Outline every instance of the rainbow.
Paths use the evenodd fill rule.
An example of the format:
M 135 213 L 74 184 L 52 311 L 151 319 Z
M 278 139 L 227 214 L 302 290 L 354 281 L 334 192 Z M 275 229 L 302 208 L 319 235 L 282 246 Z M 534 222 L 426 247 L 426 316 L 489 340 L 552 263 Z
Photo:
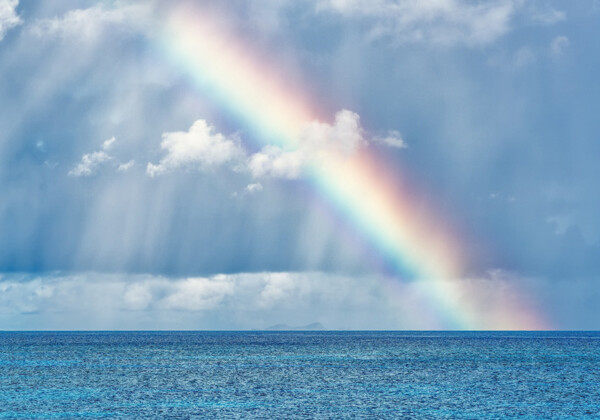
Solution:
M 331 154 L 310 169 L 309 179 L 315 190 L 324 197 L 344 220 L 354 227 L 370 248 L 390 262 L 398 276 L 409 271 L 428 296 L 432 307 L 440 321 L 439 327 L 449 329 L 547 329 L 547 320 L 533 309 L 525 297 L 517 290 L 504 290 L 503 297 L 490 309 L 472 297 L 477 294 L 477 282 L 460 278 L 465 256 L 460 254 L 461 242 L 447 227 L 443 217 L 432 212 L 426 214 L 391 180 L 382 175 L 381 163 L 365 147 L 350 157 Z M 275 72 L 265 56 L 261 56 L 242 40 L 234 36 L 220 25 L 218 15 L 189 8 L 178 8 L 165 22 L 164 33 L 159 36 L 161 46 L 173 63 L 190 77 L 190 81 L 254 131 L 266 144 L 276 144 L 292 149 L 298 147 L 302 132 L 310 122 L 322 120 L 300 84 L 291 83 Z

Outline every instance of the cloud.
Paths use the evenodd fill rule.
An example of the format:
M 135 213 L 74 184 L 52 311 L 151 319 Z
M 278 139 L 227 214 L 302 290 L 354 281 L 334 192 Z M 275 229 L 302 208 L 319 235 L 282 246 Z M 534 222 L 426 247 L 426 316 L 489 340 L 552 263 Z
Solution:
M 208 277 L 165 277 L 152 275 L 83 273 L 75 274 L 52 274 L 37 276 L 10 274 L 0 278 L 0 322 L 7 328 L 19 323 L 22 316 L 27 316 L 30 328 L 79 329 L 93 328 L 102 329 L 240 329 L 263 328 L 280 323 L 303 325 L 318 321 L 330 328 L 390 328 L 409 327 L 400 304 L 405 303 L 409 312 L 420 294 L 415 290 L 390 295 L 380 281 L 372 277 L 357 277 L 315 272 L 263 272 L 255 273 L 221 274 Z M 426 317 L 421 313 L 417 323 Z
M 561 55 L 564 50 L 570 46 L 570 42 L 567 36 L 557 36 L 551 43 L 550 47 L 553 55 L 556 56 Z
M 350 156 L 360 147 L 368 142 L 364 139 L 364 131 L 360 125 L 360 118 L 358 114 L 347 110 L 341 110 L 336 114 L 334 123 L 330 124 L 317 121 L 307 123 L 297 139 L 295 148 L 284 148 L 279 146 L 267 145 L 257 152 L 248 156 L 241 147 L 238 136 L 225 136 L 204 120 L 197 120 L 187 132 L 171 132 L 163 133 L 161 147 L 167 153 L 157 164 L 148 163 L 146 173 L 152 177 L 181 168 L 191 168 L 204 169 L 232 162 L 236 163 L 236 170 L 245 167 L 254 178 L 268 177 L 290 179 L 300 178 L 306 168 L 311 165 L 318 165 L 320 160 L 332 154 L 339 156 Z M 245 159 L 245 163 L 240 163 Z
M 131 160 L 129 161 L 121 164 L 117 167 L 117 171 L 120 172 L 125 172 L 132 168 L 135 164 L 135 160 Z
M 340 153 L 346 155 L 350 155 L 354 153 L 358 147 L 365 143 L 363 130 L 360 124 L 360 118 L 357 113 L 347 110 L 342 110 L 336 113 L 334 125 L 325 123 L 315 122 L 308 124 L 300 136 L 300 140 L 301 148 L 307 151 L 308 154 L 316 157 L 321 154 L 334 153 Z
M 244 191 L 250 194 L 261 191 L 263 188 L 262 184 L 258 183 L 252 183 L 254 184 L 250 184 L 245 187 Z
M 410 0 L 322 0 L 317 3 L 317 11 L 336 13 L 348 18 L 363 19 L 370 21 L 370 39 L 391 38 L 396 42 L 419 42 L 450 46 L 459 45 L 475 46 L 489 44 L 509 31 L 511 18 L 515 10 L 515 2 L 511 0 L 500 0 L 489 2 L 473 2 L 458 0 L 437 1 L 433 0 L 416 1 Z
M 221 274 L 205 277 L 167 277 L 143 274 L 112 274 L 90 273 L 34 275 L 8 273 L 0 278 L 0 321 L 5 328 L 14 328 L 26 315 L 29 328 L 68 329 L 241 329 L 264 328 L 274 324 L 305 325 L 312 322 L 320 322 L 333 329 L 437 329 L 452 326 L 436 309 L 438 302 L 430 298 L 443 289 L 452 296 L 453 304 L 464 308 L 481 328 L 515 328 L 521 326 L 540 326 L 544 320 L 543 311 L 528 297 L 534 295 L 536 282 L 502 270 L 492 270 L 483 277 L 448 281 L 406 283 L 376 276 L 356 276 L 319 272 L 272 272 Z M 586 316 L 592 317 L 598 310 L 596 305 L 587 309 Z
M 241 194 L 237 192 L 232 193 L 232 197 L 241 197 L 243 196 L 255 194 L 263 190 L 264 186 L 260 183 L 253 183 L 248 185 L 244 188 L 244 189 Z
M 151 309 L 164 310 L 202 311 L 212 309 L 221 303 L 224 297 L 234 292 L 234 284 L 228 276 L 219 275 L 211 278 L 190 278 L 170 280 L 170 279 L 151 276 L 145 279 L 126 286 L 122 302 L 125 309 L 134 310 L 147 310 Z
M 16 8 L 19 4 L 19 0 L 0 0 L 0 40 L 3 39 L 7 31 L 16 26 L 22 23 L 22 21 L 16 12 Z
M 165 150 L 166 154 L 158 164 L 148 163 L 147 168 L 147 174 L 152 177 L 180 168 L 195 168 L 200 169 L 218 166 L 237 159 L 244 154 L 239 144 L 239 140 L 235 136 L 227 137 L 215 131 L 214 127 L 210 125 L 204 120 L 196 120 L 187 132 L 167 132 L 162 135 L 161 149 Z
M 299 178 L 302 172 L 303 167 L 305 164 L 305 157 L 300 151 L 286 151 L 279 147 L 275 146 L 266 146 L 261 151 L 250 156 L 248 160 L 248 167 L 254 178 L 267 177 L 294 179 Z
M 116 139 L 114 136 L 110 138 L 103 142 L 102 147 L 102 149 L 106 151 L 110 150 L 113 146 L 116 140 Z
M 115 157 L 108 153 L 114 146 L 116 142 L 116 138 L 113 136 L 102 143 L 101 150 L 88 153 L 83 155 L 80 162 L 73 167 L 68 173 L 69 176 L 81 177 L 82 176 L 90 176 L 94 174 L 104 165 L 112 162 L 117 166 L 116 170 L 120 172 L 125 172 L 133 166 L 135 162 L 132 160 L 126 163 L 118 163 L 115 158 Z
M 153 291 L 146 282 L 137 282 L 126 286 L 123 295 L 123 304 L 125 308 L 132 310 L 143 310 L 147 308 L 154 299 Z
M 226 296 L 234 293 L 234 283 L 226 276 L 222 275 L 211 278 L 190 278 L 177 282 L 170 294 L 159 301 L 158 304 L 162 309 L 186 310 L 195 311 L 212 309 L 218 306 Z
M 55 37 L 89 43 L 93 43 L 106 34 L 110 34 L 116 29 L 132 32 L 145 32 L 150 21 L 150 7 L 146 4 L 136 4 L 134 5 L 120 5 L 110 8 L 100 5 L 85 9 L 70 10 L 62 17 L 38 20 L 31 24 L 30 30 L 33 34 L 42 37 Z
M 295 150 L 288 150 L 275 146 L 264 147 L 261 151 L 250 156 L 248 160 L 248 167 L 254 178 L 267 177 L 285 178 L 292 179 L 299 178 L 307 167 L 311 165 L 318 165 L 320 160 L 324 159 L 333 154 L 337 156 L 350 156 L 360 147 L 367 143 L 364 137 L 364 131 L 360 125 L 360 118 L 358 114 L 347 110 L 340 110 L 335 117 L 335 121 L 333 125 L 316 121 L 308 123 L 300 135 L 297 142 L 298 146 Z
M 525 46 L 518 49 L 514 54 L 512 63 L 514 67 L 519 68 L 526 67 L 536 62 L 536 56 L 530 47 Z
M 294 280 L 293 276 L 288 273 L 270 273 L 265 276 L 265 285 L 259 295 L 258 304 L 261 307 L 270 307 L 277 303 L 287 299 L 296 292 L 297 284 Z
M 98 168 L 103 164 L 112 160 L 112 157 L 104 151 L 97 151 L 87 154 L 83 155 L 80 163 L 79 163 L 68 172 L 68 175 L 77 177 L 82 176 L 89 176 L 95 173 Z
M 373 138 L 373 141 L 385 144 L 391 147 L 396 148 L 405 148 L 407 147 L 406 143 L 398 131 L 392 130 L 387 133 L 386 135 L 382 136 L 377 136 Z
M 566 16 L 565 12 L 552 9 L 547 10 L 535 13 L 532 17 L 532 20 L 540 24 L 549 26 L 565 20 Z

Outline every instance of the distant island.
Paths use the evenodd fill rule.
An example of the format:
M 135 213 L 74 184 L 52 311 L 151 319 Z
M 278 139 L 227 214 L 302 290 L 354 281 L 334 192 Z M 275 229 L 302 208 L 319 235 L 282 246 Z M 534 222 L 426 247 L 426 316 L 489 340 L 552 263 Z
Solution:
M 302 330 L 325 330 L 325 327 L 319 322 L 315 322 L 302 326 L 292 326 L 285 324 L 276 324 L 266 328 L 267 331 L 279 331 Z

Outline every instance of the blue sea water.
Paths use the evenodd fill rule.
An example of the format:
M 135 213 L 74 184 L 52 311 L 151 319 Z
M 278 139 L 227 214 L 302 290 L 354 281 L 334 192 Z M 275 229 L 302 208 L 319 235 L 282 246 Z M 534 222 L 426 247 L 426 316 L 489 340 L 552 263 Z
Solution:
M 578 418 L 600 418 L 600 332 L 139 332 L 0 332 L 0 418 L 141 418 L 164 417 L 189 418 Z

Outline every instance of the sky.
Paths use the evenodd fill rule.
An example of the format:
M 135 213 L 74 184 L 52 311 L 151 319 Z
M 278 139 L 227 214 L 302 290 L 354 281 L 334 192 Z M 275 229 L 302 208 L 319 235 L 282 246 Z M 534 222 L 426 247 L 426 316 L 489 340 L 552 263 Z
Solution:
M 0 330 L 263 329 L 280 323 L 295 327 L 318 322 L 328 329 L 600 329 L 600 187 L 600 127 L 598 123 L 600 58 L 600 1 L 567 2 L 534 0 L 389 0 L 75 1 L 0 0 Z

